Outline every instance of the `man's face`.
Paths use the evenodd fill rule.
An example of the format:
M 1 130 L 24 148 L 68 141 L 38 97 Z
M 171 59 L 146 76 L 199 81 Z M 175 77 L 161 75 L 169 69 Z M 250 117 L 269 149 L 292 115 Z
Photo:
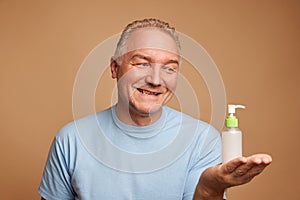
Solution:
M 128 110 L 132 113 L 139 115 L 149 116 L 149 114 L 161 113 L 161 106 L 167 103 L 171 98 L 176 87 L 180 59 L 175 42 L 169 35 L 156 29 L 143 29 L 132 33 L 128 39 L 126 47 L 127 52 L 122 57 L 120 66 L 114 65 L 111 66 L 112 73 L 112 77 L 118 79 L 118 106 L 122 106 L 123 109 Z

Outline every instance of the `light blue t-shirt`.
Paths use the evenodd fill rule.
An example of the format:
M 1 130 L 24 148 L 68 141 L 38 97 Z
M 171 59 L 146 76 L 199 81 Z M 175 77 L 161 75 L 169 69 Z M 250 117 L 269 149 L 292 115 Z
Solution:
M 164 105 L 162 115 L 159 120 L 148 126 L 130 126 L 123 123 L 116 117 L 115 106 L 108 109 L 68 124 L 60 130 L 53 142 L 50 150 L 39 190 L 40 195 L 47 200 L 113 200 L 154 200 L 158 199 L 169 200 L 191 200 L 201 173 L 208 167 L 221 163 L 221 142 L 219 133 L 209 125 L 168 107 Z

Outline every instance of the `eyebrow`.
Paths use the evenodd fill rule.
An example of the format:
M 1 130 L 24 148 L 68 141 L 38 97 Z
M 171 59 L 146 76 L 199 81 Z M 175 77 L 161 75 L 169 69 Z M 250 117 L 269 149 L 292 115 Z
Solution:
M 151 57 L 140 54 L 135 54 L 129 59 L 131 60 L 135 58 L 139 58 L 144 60 L 148 60 L 146 61 L 151 62 L 152 58 L 151 60 Z M 173 63 L 179 65 L 179 62 L 180 61 L 171 59 L 169 60 L 164 64 L 171 64 Z
M 151 60 L 151 58 L 150 57 L 139 54 L 135 54 L 129 59 L 131 60 L 137 57 L 138 58 L 146 60 L 150 62 Z

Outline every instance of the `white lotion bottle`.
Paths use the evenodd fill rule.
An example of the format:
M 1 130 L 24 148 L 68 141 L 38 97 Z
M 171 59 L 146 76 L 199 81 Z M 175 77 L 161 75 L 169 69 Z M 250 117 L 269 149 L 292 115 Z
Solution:
M 222 132 L 222 162 L 225 163 L 235 158 L 243 156 L 242 155 L 242 132 L 238 127 L 238 119 L 234 116 L 236 108 L 241 108 L 245 109 L 245 106 L 241 105 L 237 105 L 229 104 L 228 107 L 228 115 L 225 123 L 226 127 Z

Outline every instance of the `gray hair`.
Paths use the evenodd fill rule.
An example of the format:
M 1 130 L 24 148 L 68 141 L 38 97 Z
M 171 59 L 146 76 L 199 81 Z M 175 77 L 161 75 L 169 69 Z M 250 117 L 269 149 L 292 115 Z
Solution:
M 126 45 L 127 40 L 132 32 L 133 32 L 138 29 L 145 28 L 156 28 L 161 30 L 170 35 L 174 40 L 176 44 L 179 54 L 181 49 L 181 48 L 179 39 L 174 27 L 172 27 L 166 22 L 162 21 L 158 19 L 150 18 L 147 19 L 137 20 L 127 25 L 123 31 L 119 40 L 114 54 L 114 58 L 112 58 L 120 64 L 120 60 L 119 60 L 124 53 L 124 48 Z

